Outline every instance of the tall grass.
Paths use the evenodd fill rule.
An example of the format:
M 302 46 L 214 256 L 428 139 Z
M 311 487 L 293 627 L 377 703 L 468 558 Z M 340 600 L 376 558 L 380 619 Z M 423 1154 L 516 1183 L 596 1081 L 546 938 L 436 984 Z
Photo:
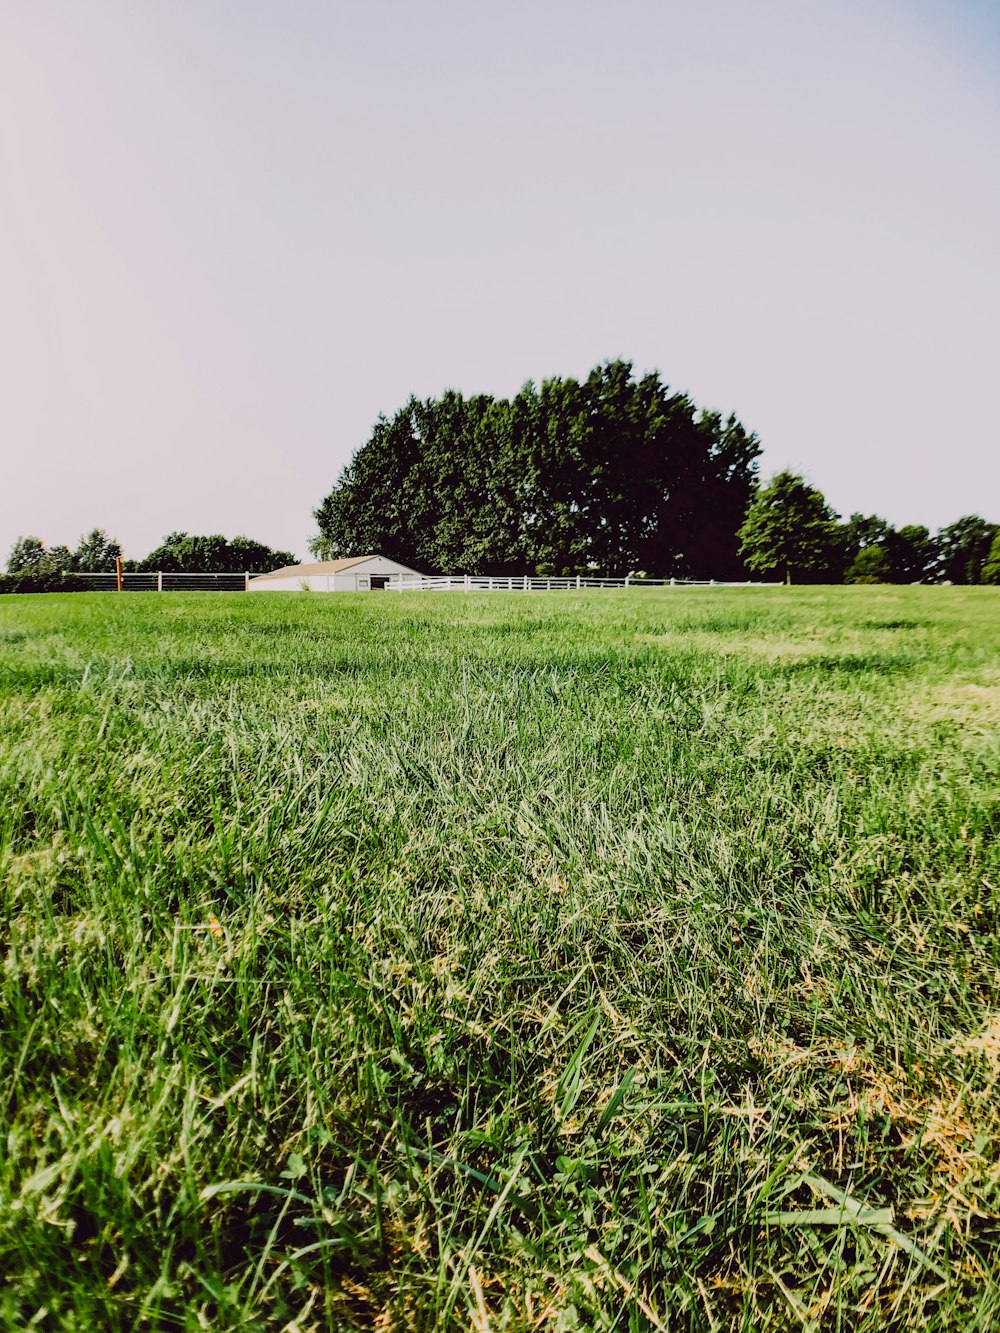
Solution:
M 1000 848 L 1000 598 L 987 589 L 785 590 L 466 596 L 88 595 L 0 600 L 0 1026 L 0 1317 L 10 1329 L 946 1330 L 989 1330 L 1000 1325 Z

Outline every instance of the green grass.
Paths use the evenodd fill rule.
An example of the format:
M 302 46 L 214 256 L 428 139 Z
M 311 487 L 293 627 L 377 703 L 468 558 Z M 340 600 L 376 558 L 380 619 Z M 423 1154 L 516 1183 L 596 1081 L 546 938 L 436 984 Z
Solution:
M 992 590 L 868 588 L 461 596 L 105 595 L 0 598 L 0 1321 L 9 1329 L 747 1330 L 995 1329 L 1000 1321 L 1000 596 Z

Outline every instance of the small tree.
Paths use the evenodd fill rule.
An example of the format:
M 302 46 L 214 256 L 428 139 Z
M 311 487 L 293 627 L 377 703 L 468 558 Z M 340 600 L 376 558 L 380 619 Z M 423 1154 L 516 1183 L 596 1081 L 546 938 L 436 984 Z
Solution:
M 738 533 L 742 554 L 750 568 L 760 573 L 778 573 L 790 584 L 794 578 L 815 582 L 830 576 L 841 541 L 835 513 L 826 502 L 821 492 L 807 485 L 802 477 L 785 470 L 772 478 L 753 498 Z
M 95 528 L 88 534 L 81 537 L 77 548 L 73 555 L 73 569 L 82 572 L 114 572 L 117 560 L 121 555 L 121 547 L 115 539 L 109 537 L 105 530 Z
M 892 571 L 889 557 L 885 549 L 880 545 L 870 545 L 861 548 L 850 564 L 845 574 L 845 582 L 849 584 L 866 584 L 890 582 Z
M 34 536 L 20 536 L 16 541 L 10 551 L 7 564 L 7 572 L 11 574 L 37 569 L 45 557 L 45 546 L 41 539 Z

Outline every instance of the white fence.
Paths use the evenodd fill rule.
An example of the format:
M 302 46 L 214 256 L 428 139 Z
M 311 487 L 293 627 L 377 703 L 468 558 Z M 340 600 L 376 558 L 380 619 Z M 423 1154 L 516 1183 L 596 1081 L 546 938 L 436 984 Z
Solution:
M 703 587 L 735 588 L 784 586 L 777 582 L 724 582 L 713 580 L 654 579 L 634 576 L 603 578 L 586 576 L 552 577 L 508 576 L 442 576 L 396 575 L 387 579 L 386 588 L 392 591 L 491 591 L 531 591 L 574 590 L 598 588 Z

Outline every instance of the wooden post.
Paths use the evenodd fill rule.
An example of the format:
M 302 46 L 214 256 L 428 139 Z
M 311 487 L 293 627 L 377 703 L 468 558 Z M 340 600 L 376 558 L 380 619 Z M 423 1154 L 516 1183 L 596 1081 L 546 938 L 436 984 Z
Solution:
M 157 574 L 157 591 L 162 594 L 163 588 L 163 575 L 161 570 Z
M 121 592 L 123 589 L 122 561 L 120 556 L 116 558 L 116 573 L 117 591 Z
M 244 571 L 244 591 L 249 591 L 250 571 Z

